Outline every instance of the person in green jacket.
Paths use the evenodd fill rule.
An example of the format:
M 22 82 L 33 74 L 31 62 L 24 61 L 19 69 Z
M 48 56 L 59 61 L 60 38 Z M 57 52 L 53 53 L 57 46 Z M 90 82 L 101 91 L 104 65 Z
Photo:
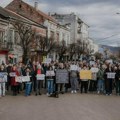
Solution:
M 98 94 L 103 93 L 104 93 L 104 65 L 102 65 L 99 70 L 97 74 L 98 83 L 97 86 L 97 90 Z

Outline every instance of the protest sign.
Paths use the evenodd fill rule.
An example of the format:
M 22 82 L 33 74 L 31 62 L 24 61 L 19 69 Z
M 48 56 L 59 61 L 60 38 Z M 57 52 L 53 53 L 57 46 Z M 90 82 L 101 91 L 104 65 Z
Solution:
M 44 61 L 44 63 L 48 64 L 51 63 L 52 59 L 50 58 L 46 58 Z
M 10 72 L 10 77 L 15 77 L 16 75 L 16 73 L 14 72 Z
M 55 72 L 53 71 L 46 71 L 46 76 L 55 76 Z
M 0 77 L 7 75 L 8 75 L 7 72 L 0 72 Z
M 78 69 L 77 65 L 71 65 L 70 67 L 70 71 L 71 70 L 77 71 Z
M 7 82 L 7 73 L 5 72 L 0 72 L 0 82 Z
M 30 76 L 22 76 L 22 82 L 29 82 L 30 80 Z
M 20 76 L 16 76 L 15 78 L 16 82 L 22 83 L 22 77 Z
M 22 83 L 23 82 L 29 82 L 30 80 L 30 76 L 16 76 L 15 80 L 16 78 L 16 82 Z
M 98 68 L 91 68 L 92 73 L 96 73 L 100 70 Z
M 111 72 L 107 72 L 106 75 L 107 73 L 107 78 L 110 79 L 115 79 L 115 74 L 117 73 Z
M 90 66 L 95 65 L 95 61 L 90 61 Z
M 68 83 L 69 81 L 69 74 L 67 70 L 63 69 L 60 69 L 56 70 L 56 83 Z
M 87 79 L 91 80 L 92 78 L 92 72 L 89 70 L 81 70 L 80 73 L 80 79 Z
M 38 79 L 36 80 L 45 80 L 45 75 L 43 74 L 37 74 L 36 78 Z

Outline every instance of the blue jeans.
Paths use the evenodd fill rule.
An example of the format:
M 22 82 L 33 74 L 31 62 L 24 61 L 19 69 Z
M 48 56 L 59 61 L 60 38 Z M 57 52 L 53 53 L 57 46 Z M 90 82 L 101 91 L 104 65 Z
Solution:
M 31 82 L 27 82 L 26 85 L 25 94 L 26 96 L 30 95 L 31 89 L 32 82 L 31 84 Z
M 53 93 L 53 80 L 47 80 L 47 90 L 49 94 Z
M 76 78 L 72 77 L 70 79 L 71 86 L 71 90 L 77 90 L 78 82 L 77 78 L 75 77 Z
M 104 80 L 98 80 L 98 89 L 96 90 L 104 92 Z

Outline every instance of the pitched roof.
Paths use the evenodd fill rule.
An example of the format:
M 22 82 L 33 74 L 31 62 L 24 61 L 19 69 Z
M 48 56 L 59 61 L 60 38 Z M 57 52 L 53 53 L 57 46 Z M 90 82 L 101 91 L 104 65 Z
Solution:
M 4 8 L 0 7 L 0 15 L 1 15 L 5 18 L 15 20 L 19 20 L 26 23 L 38 26 L 44 28 L 46 27 L 44 26 L 39 24 L 27 19 L 27 18 L 24 17 L 14 12 Z
M 21 4 L 22 5 L 26 5 L 28 7 L 34 12 L 39 15 L 44 17 L 44 18 L 53 22 L 57 24 L 57 21 L 52 17 L 41 11 L 37 9 L 37 10 L 32 6 L 28 4 L 21 0 L 13 0 L 10 4 L 5 7 L 8 9 L 10 9 L 9 5 L 10 6 L 15 2 L 17 2 Z M 35 17 L 34 19 L 36 19 Z

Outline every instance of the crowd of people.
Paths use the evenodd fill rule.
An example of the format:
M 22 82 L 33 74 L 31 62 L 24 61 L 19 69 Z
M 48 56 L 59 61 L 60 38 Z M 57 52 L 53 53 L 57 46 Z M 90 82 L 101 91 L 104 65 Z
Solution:
M 120 94 L 120 63 L 110 63 L 105 61 L 103 62 L 99 61 L 93 61 L 92 64 L 90 62 L 86 61 L 73 61 L 63 62 L 53 61 L 50 63 L 43 63 L 35 62 L 35 61 L 27 63 L 26 65 L 21 62 L 17 64 L 11 64 L 11 63 L 7 65 L 3 63 L 0 67 L 0 73 L 6 73 L 6 79 L 4 76 L 0 75 L 0 99 L 9 93 L 14 96 L 25 93 L 24 94 L 25 96 L 29 96 L 32 94 L 37 96 L 46 93 L 47 96 L 50 96 L 59 97 L 59 94 L 63 94 L 69 92 L 71 92 L 71 94 L 81 93 L 81 94 L 85 93 L 87 94 L 91 93 L 96 94 L 110 95 L 115 94 L 119 96 Z M 56 81 L 57 74 L 56 73 L 57 70 L 64 70 L 68 71 L 68 83 L 64 82 L 60 83 Z M 80 73 L 81 70 L 90 70 L 92 74 L 92 78 L 90 79 L 85 79 L 81 78 Z M 17 82 L 16 80 L 16 76 L 30 76 L 30 81 L 22 82 Z M 38 80 L 36 76 L 41 74 L 45 74 L 45 79 L 43 80 Z M 52 75 L 47 74 L 46 76 L 47 71 L 52 71 Z M 112 77 L 108 77 L 107 73 L 112 73 Z M 15 76 L 11 76 L 11 73 L 15 72 Z M 77 67 L 73 69 L 71 67 L 73 65 Z M 65 76 L 62 76 L 62 77 L 58 79 L 64 79 Z M 2 81 L 3 77 L 7 80 Z

